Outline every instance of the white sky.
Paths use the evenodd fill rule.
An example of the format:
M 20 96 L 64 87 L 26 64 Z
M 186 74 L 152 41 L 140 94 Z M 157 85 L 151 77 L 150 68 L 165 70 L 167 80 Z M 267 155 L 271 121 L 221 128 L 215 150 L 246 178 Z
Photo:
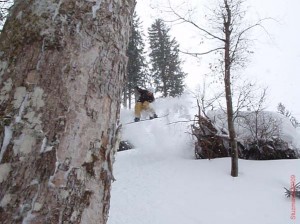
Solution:
M 300 120 L 300 100 L 298 99 L 299 93 L 298 87 L 300 83 L 300 67 L 298 62 L 300 61 L 300 31 L 299 27 L 300 15 L 300 0 L 247 0 L 246 4 L 250 6 L 249 11 L 252 18 L 260 18 L 271 17 L 279 21 L 277 22 L 268 22 L 264 25 L 269 34 L 268 35 L 260 33 L 251 33 L 255 41 L 254 49 L 255 53 L 251 57 L 251 61 L 248 65 L 246 70 L 241 73 L 252 80 L 256 80 L 258 83 L 268 87 L 268 109 L 275 110 L 278 103 L 281 102 Z M 163 11 L 163 6 L 167 6 L 167 0 L 137 0 L 136 10 L 142 21 L 145 27 L 144 32 L 147 36 L 147 29 L 154 20 L 159 17 L 168 18 L 165 12 L 159 13 L 155 6 L 159 6 Z M 187 84 L 190 88 L 195 88 L 197 84 L 201 84 L 203 76 L 207 71 L 208 58 L 203 58 L 200 62 L 190 57 L 184 56 L 185 63 L 183 67 L 184 71 L 188 73 Z M 200 37 L 187 24 L 172 26 L 171 35 L 176 38 L 183 50 L 192 50 L 199 46 Z M 209 0 L 190 0 L 189 3 L 196 3 L 197 7 L 200 11 L 196 16 L 201 18 L 201 9 L 204 14 L 204 7 L 213 1 Z M 170 0 L 172 5 L 179 5 L 184 0 Z

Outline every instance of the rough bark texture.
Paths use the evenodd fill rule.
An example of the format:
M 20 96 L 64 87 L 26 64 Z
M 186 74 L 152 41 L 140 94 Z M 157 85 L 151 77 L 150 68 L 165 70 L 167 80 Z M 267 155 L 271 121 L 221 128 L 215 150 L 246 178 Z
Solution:
M 17 1 L 0 37 L 0 133 L 0 223 L 106 223 L 108 215 L 111 183 L 113 179 L 112 166 L 118 140 L 118 123 L 121 94 L 127 59 L 125 54 L 128 42 L 132 12 L 135 4 L 135 0 L 24 0 Z

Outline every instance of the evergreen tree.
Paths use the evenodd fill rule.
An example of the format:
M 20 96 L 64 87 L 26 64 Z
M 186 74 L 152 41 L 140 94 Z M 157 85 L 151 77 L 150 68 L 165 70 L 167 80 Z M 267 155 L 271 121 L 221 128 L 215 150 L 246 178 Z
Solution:
M 127 75 L 126 82 L 124 86 L 123 97 L 123 106 L 131 108 L 131 104 L 134 93 L 134 86 L 144 86 L 147 81 L 147 69 L 144 54 L 144 44 L 142 36 L 141 27 L 141 23 L 139 18 L 136 13 L 134 13 L 133 22 L 131 29 L 131 38 L 130 36 L 127 52 L 128 59 L 127 70 Z
M 183 82 L 186 75 L 182 70 L 181 66 L 181 62 L 179 58 L 179 46 L 174 37 L 172 40 L 169 34 L 170 28 L 167 27 L 161 19 L 156 19 L 155 21 L 149 29 L 149 38 L 151 53 L 150 51 L 151 71 L 151 76 L 154 81 L 155 86 L 157 92 L 162 92 L 164 97 L 171 96 L 177 96 L 182 94 L 184 90 L 184 84 Z

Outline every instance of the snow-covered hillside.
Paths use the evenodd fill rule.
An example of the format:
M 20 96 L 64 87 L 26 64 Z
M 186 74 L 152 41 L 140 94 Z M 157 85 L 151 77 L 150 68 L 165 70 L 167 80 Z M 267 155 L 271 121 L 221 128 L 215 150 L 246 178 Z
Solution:
M 290 198 L 285 198 L 283 186 L 289 189 L 292 175 L 296 175 L 296 181 L 299 181 L 300 160 L 254 161 L 239 160 L 239 177 L 233 179 L 230 175 L 230 158 L 207 160 L 194 160 L 193 141 L 190 134 L 189 122 L 175 123 L 179 121 L 189 121 L 197 111 L 193 106 L 194 102 L 187 97 L 177 99 L 158 99 L 154 105 L 158 115 L 169 114 L 166 117 L 148 121 L 123 125 L 123 138 L 128 140 L 135 145 L 135 149 L 117 153 L 114 168 L 114 175 L 116 179 L 112 186 L 111 206 L 108 224 L 241 224 L 270 224 L 299 223 L 300 215 L 296 214 L 296 220 L 292 220 L 293 204 Z M 125 123 L 133 120 L 133 111 L 123 110 L 120 119 Z M 300 208 L 300 200 L 296 200 L 296 209 Z

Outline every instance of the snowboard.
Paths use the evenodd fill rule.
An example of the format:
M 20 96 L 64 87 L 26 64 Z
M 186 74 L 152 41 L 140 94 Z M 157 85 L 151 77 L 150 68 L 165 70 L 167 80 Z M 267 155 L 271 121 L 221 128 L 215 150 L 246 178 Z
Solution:
M 145 119 L 141 119 L 141 120 L 136 122 L 134 121 L 122 124 L 125 125 L 136 123 L 147 121 L 159 119 L 165 117 L 169 115 L 170 114 L 164 114 L 166 115 L 159 116 L 156 118 L 151 119 L 149 118 Z

